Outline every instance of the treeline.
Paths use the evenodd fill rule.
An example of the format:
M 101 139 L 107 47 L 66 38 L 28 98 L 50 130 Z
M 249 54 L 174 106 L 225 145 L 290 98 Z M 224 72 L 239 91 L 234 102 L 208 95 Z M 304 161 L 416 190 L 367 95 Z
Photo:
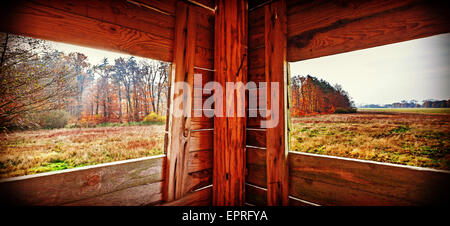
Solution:
M 448 100 L 424 100 L 422 104 L 415 100 L 408 101 L 406 100 L 402 100 L 401 102 L 397 102 L 390 104 L 380 105 L 372 104 L 364 105 L 360 105 L 359 108 L 450 108 L 450 99 Z
M 101 63 L 92 66 L 87 60 L 87 56 L 82 53 L 74 52 L 67 54 L 54 49 L 46 41 L 2 33 L 2 52 L 0 72 L 0 126 L 5 129 L 18 128 L 49 127 L 49 128 L 65 126 L 69 123 L 73 126 L 94 126 L 100 123 L 116 122 L 117 123 L 142 121 L 150 114 L 152 119 L 159 115 L 165 115 L 167 106 L 169 63 L 161 62 L 148 59 L 138 60 L 134 57 L 123 58 L 119 57 L 111 62 L 105 57 Z
M 357 111 L 353 107 L 353 102 L 348 94 L 341 86 L 337 84 L 334 86 L 330 85 L 327 81 L 308 75 L 306 76 L 295 76 L 291 78 L 290 93 L 291 91 L 291 101 L 292 105 L 290 110 L 293 117 L 307 115 L 333 113 L 348 113 Z

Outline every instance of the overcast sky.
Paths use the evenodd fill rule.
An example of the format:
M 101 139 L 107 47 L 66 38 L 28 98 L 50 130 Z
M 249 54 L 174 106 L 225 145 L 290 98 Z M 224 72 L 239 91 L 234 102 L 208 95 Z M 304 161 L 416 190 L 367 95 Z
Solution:
M 84 54 L 88 57 L 87 61 L 92 64 L 98 64 L 103 62 L 103 58 L 106 57 L 108 58 L 110 64 L 114 64 L 114 59 L 121 57 L 127 58 L 131 56 L 126 54 L 108 51 L 106 51 L 98 49 L 90 48 L 74 45 L 57 42 L 55 42 L 49 41 L 49 42 L 53 48 L 66 53 L 67 54 L 71 52 L 79 52 Z M 138 57 L 134 56 L 138 61 L 145 58 Z
M 427 99 L 450 99 L 450 92 L 449 88 L 450 82 L 450 34 L 441 35 L 361 50 L 292 63 L 290 65 L 291 75 L 305 75 L 309 74 L 327 81 L 332 84 L 340 84 L 350 95 L 356 104 L 387 104 L 400 101 L 404 99 L 409 100 L 414 99 L 420 101 Z M 66 53 L 75 52 L 81 52 L 88 56 L 88 61 L 92 64 L 101 63 L 103 57 L 108 57 L 111 63 L 120 56 L 129 57 L 129 55 L 60 43 L 52 42 L 53 47 Z
M 404 99 L 421 101 L 425 99 L 450 99 L 450 93 L 449 89 L 450 81 L 450 34 L 444 34 L 435 36 L 361 50 L 292 63 L 290 65 L 291 75 L 305 75 L 309 74 L 327 81 L 331 84 L 341 84 L 344 90 L 348 92 L 356 104 L 387 104 L 400 101 Z

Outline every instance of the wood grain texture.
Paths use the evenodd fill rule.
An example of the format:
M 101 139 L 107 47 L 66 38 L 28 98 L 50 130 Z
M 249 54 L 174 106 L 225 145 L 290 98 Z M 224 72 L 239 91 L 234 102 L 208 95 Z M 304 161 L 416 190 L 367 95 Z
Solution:
M 157 31 L 151 33 L 142 31 L 125 25 L 112 23 L 107 20 L 101 20 L 94 18 L 84 16 L 31 1 L 18 1 L 0 9 L 0 20 L 9 22 L 0 22 L 0 30 L 6 32 L 10 33 L 55 41 L 64 42 L 78 45 L 124 53 L 166 61 L 172 61 L 173 43 L 173 39 L 164 37 L 163 32 Z M 125 20 L 118 20 L 117 23 L 123 22 Z
M 236 113 L 238 108 L 245 111 L 245 102 L 239 101 L 241 96 L 245 98 L 245 91 L 231 91 L 225 90 L 222 96 L 215 95 L 215 109 L 221 109 L 225 114 L 228 109 L 234 109 L 234 117 L 214 117 L 214 151 L 213 174 L 213 205 L 220 206 L 228 205 L 237 206 L 243 205 L 245 200 L 244 196 L 245 174 L 245 139 L 246 117 L 237 117 Z M 215 51 L 214 80 L 219 83 L 222 87 L 226 87 L 226 82 L 241 82 L 245 84 L 247 80 L 247 44 L 248 38 L 247 33 L 247 16 L 248 12 L 246 0 L 216 0 L 215 37 Z M 235 100 L 233 104 L 229 101 L 231 98 Z M 219 105 L 219 101 L 224 103 Z
M 266 206 L 267 204 L 267 190 L 264 188 L 263 188 L 249 184 L 246 184 L 245 189 L 246 187 L 246 198 L 245 202 L 256 206 Z
M 213 68 L 214 58 L 213 53 L 214 47 L 212 27 L 214 22 L 214 14 L 209 10 L 187 3 L 181 1 L 177 3 L 177 9 L 175 27 L 175 41 L 174 60 L 173 65 L 174 75 L 172 79 L 172 84 L 179 82 L 186 82 L 190 88 L 191 96 L 185 96 L 181 108 L 185 112 L 191 113 L 190 116 L 178 116 L 171 114 L 169 143 L 168 152 L 167 192 L 165 200 L 170 201 L 182 198 L 186 194 L 200 188 L 208 185 L 212 183 L 212 168 L 213 130 L 213 118 L 208 118 L 203 115 L 197 118 L 194 113 L 196 108 L 203 109 L 195 104 L 198 98 L 203 103 L 206 98 L 211 95 L 203 95 L 202 89 L 204 84 L 213 80 L 213 73 L 207 69 Z M 194 85 L 194 74 L 201 74 L 202 79 L 202 83 L 198 85 Z M 181 93 L 171 93 L 173 100 L 180 95 L 186 95 Z M 195 89 L 201 90 L 201 95 L 196 95 Z
M 390 0 L 374 1 L 345 1 L 341 2 L 327 1 L 302 2 L 298 1 L 290 2 L 288 14 L 288 61 L 292 62 L 373 47 L 450 32 L 450 20 L 448 16 L 450 12 L 449 3 L 414 0 L 408 1 L 396 1 Z
M 172 101 L 169 125 L 169 135 L 167 158 L 167 172 L 165 201 L 169 202 L 183 197 L 187 192 L 185 187 L 188 174 L 188 165 L 191 131 L 191 118 L 189 117 L 192 107 L 192 100 L 194 65 L 196 30 L 197 26 L 196 21 L 195 10 L 184 2 L 178 1 L 176 11 L 175 33 L 174 60 L 172 64 L 174 72 L 171 84 L 175 84 L 180 82 L 184 82 L 189 85 L 190 90 L 174 90 L 178 88 L 172 87 L 170 97 Z M 179 106 L 175 106 L 174 99 L 184 98 Z M 174 113 L 174 111 L 181 112 L 181 114 Z
M 203 117 L 192 117 L 191 122 L 191 130 L 208 129 L 212 129 L 214 126 L 214 120 L 213 118 Z
M 288 166 L 288 150 L 287 141 L 288 137 L 286 128 L 286 101 L 288 97 L 286 93 L 287 85 L 287 63 L 286 59 L 287 55 L 287 25 L 286 0 L 279 0 L 265 6 L 265 74 L 267 83 L 267 103 L 268 109 L 272 107 L 271 103 L 272 99 L 278 103 L 278 109 L 270 109 L 272 114 L 268 119 L 273 119 L 273 112 L 278 111 L 278 121 L 273 125 L 266 129 L 267 142 L 266 145 L 267 189 L 267 205 L 271 206 L 276 205 L 289 205 L 288 197 L 289 181 L 288 175 L 289 171 Z M 278 92 L 272 92 L 272 83 L 278 83 L 279 88 Z
M 249 50 L 258 48 L 259 47 L 264 46 L 264 34 L 265 30 L 264 21 L 264 7 L 262 7 L 248 13 L 250 14 L 248 15 L 249 19 L 248 24 L 249 24 L 248 28 L 249 38 Z
M 77 201 L 64 204 L 64 206 L 145 206 L 154 205 L 162 202 L 162 194 L 163 182 L 156 182 L 154 183 L 140 185 L 109 193 Z
M 106 22 L 141 31 L 164 37 L 169 39 L 173 39 L 173 32 L 175 21 L 173 15 L 168 15 L 158 11 L 155 6 L 158 1 L 148 2 L 147 5 L 154 8 L 156 10 L 152 10 L 151 8 L 139 6 L 130 2 L 122 0 L 112 0 L 108 1 L 96 0 L 63 0 L 59 1 L 47 0 L 30 0 L 36 3 L 60 10 L 72 13 L 77 15 L 94 19 L 101 21 Z M 168 1 L 164 1 L 167 5 L 167 7 L 175 8 L 175 0 Z
M 190 173 L 199 171 L 207 169 L 212 169 L 212 159 L 213 151 L 211 150 L 205 150 L 201 151 L 191 152 L 189 154 L 189 159 L 188 172 Z
M 176 11 L 176 2 L 179 0 L 136 0 L 136 2 L 144 3 L 145 4 L 152 7 L 153 8 L 157 9 L 172 15 L 175 15 Z
M 246 184 L 246 203 L 257 206 L 267 206 L 267 189 L 263 187 L 257 186 L 250 184 Z M 317 204 L 298 199 L 299 198 L 291 197 L 290 195 L 289 200 L 289 206 L 317 206 Z
M 200 171 L 188 173 L 188 178 L 185 182 L 185 188 L 187 192 L 191 192 L 194 190 L 200 189 L 204 187 L 212 184 L 213 174 L 213 170 L 211 169 L 205 169 Z
M 448 203 L 450 199 L 448 192 L 450 188 L 450 172 L 416 167 L 401 166 L 390 164 L 318 155 L 303 153 L 299 153 L 289 152 L 290 168 L 290 194 L 295 197 L 308 201 L 312 201 L 321 205 L 431 205 Z
M 212 130 L 201 130 L 199 131 L 191 131 L 191 134 L 189 152 L 199 151 L 206 150 L 212 150 L 214 146 L 214 135 L 214 131 Z
M 247 147 L 246 152 L 246 168 L 247 172 L 246 183 L 266 188 L 267 184 L 267 179 L 266 156 L 266 150 L 264 149 L 257 148 Z
M 262 129 L 263 130 L 257 130 L 250 129 L 246 130 L 247 137 L 246 141 L 246 145 L 258 147 L 266 148 L 267 144 L 266 146 L 267 141 L 266 130 Z
M 162 204 L 162 206 L 211 206 L 212 188 L 208 187 L 191 193 L 189 193 L 181 198 L 167 203 Z
M 4 179 L 0 181 L 0 199 L 3 204 L 16 205 L 77 205 L 145 205 L 154 202 L 161 201 L 161 189 L 163 177 L 165 156 L 155 156 L 143 158 L 96 165 L 54 172 Z M 133 194 L 129 191 L 139 191 L 139 194 Z

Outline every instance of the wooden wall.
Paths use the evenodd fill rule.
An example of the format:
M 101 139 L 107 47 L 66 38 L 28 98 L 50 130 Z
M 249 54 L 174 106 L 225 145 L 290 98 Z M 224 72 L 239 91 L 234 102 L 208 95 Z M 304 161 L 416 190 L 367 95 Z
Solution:
M 30 0 L 4 3 L 0 11 L 0 31 L 39 38 L 120 52 L 165 61 L 172 62 L 171 82 L 180 81 L 191 82 L 193 73 L 202 73 L 203 83 L 213 80 L 214 60 L 214 5 L 209 1 L 146 0 L 134 1 L 68 0 L 62 1 Z M 449 32 L 448 3 L 428 3 L 418 0 L 396 1 L 392 0 L 372 1 L 295 1 L 287 1 L 287 60 L 292 62 L 419 38 Z M 345 191 L 354 194 L 354 203 L 366 204 L 397 204 L 424 203 L 425 189 L 448 177 L 446 173 L 415 169 L 395 168 L 365 163 L 356 163 L 327 157 L 290 154 L 289 161 L 290 205 L 312 204 L 303 200 L 316 202 L 320 204 L 352 204 L 345 202 Z M 203 204 L 210 203 L 211 193 L 214 120 L 203 117 L 189 117 L 178 121 L 170 120 L 167 129 L 171 131 L 178 131 L 168 143 L 168 159 L 180 159 L 177 168 L 168 161 L 168 167 L 163 166 L 175 192 L 166 192 L 173 195 L 164 199 L 174 204 L 193 203 L 189 197 L 201 198 Z M 247 203 L 267 204 L 268 146 L 275 136 L 259 125 L 263 117 L 253 118 L 248 117 L 246 121 L 246 199 Z M 256 1 L 248 12 L 248 81 L 269 82 L 269 54 L 274 48 L 268 48 L 268 22 L 271 6 L 277 5 L 279 1 Z M 88 190 L 80 196 L 70 193 L 65 195 L 67 199 L 57 193 L 43 199 L 32 197 L 45 197 L 30 195 L 29 204 L 46 204 L 93 203 L 142 204 L 136 197 L 125 200 L 114 199 L 116 193 L 142 190 L 142 184 L 132 187 L 114 181 L 111 190 Z M 96 186 L 99 177 L 75 179 L 62 172 L 62 176 L 44 177 L 29 177 L 41 189 L 45 189 L 45 183 L 56 183 L 63 186 L 67 181 L 86 181 L 78 186 L 90 188 Z M 379 175 L 391 183 L 405 186 L 393 196 L 381 187 L 387 185 L 376 180 L 375 175 Z M 411 180 L 420 182 L 414 184 L 408 180 L 394 181 L 385 172 L 408 176 Z M 193 99 L 198 98 L 204 101 L 209 95 L 200 95 L 190 100 L 188 109 L 192 112 L 200 110 Z M 19 189 L 25 189 L 19 180 L 1 184 L 15 186 Z M 144 199 L 146 203 L 161 200 L 157 194 L 150 200 Z M 323 168 L 325 164 L 338 164 L 336 169 Z M 27 202 L 10 196 L 13 202 Z M 180 174 L 180 181 L 174 182 L 175 174 Z M 370 199 L 363 199 L 361 194 L 370 194 Z M 359 170 L 364 176 L 355 173 L 354 166 Z M 304 168 L 305 161 L 314 164 Z M 175 149 L 173 142 L 181 140 Z M 249 113 L 257 109 L 246 109 Z M 35 195 L 32 190 L 25 190 Z
M 0 205 L 19 205 L 60 206 L 64 205 L 87 206 L 127 206 L 150 205 L 161 203 L 163 199 L 163 190 L 165 159 L 164 155 L 155 156 L 109 163 L 66 170 L 32 175 L 9 178 L 0 180 Z
M 362 160 L 295 152 L 289 152 L 289 205 L 301 206 L 322 205 L 358 206 L 389 205 L 427 205 L 446 204 L 450 200 L 450 196 L 447 192 L 450 188 L 450 171 L 437 170 L 425 168 L 405 166 Z M 267 190 L 263 185 L 267 182 L 265 177 L 253 177 L 247 186 L 247 202 L 256 205 L 267 205 Z M 255 152 L 251 165 L 263 165 L 265 161 L 264 151 Z M 259 175 L 264 173 L 264 169 L 253 169 L 253 175 Z
M 0 31 L 56 41 L 119 52 L 171 62 L 173 55 L 173 33 L 175 21 L 174 17 L 176 0 L 156 1 L 148 1 L 148 5 L 155 8 L 141 7 L 126 1 L 118 0 L 111 1 L 91 0 L 66 0 L 62 1 L 40 0 L 32 1 L 21 0 L 5 3 L 0 11 L 2 21 L 9 21 L 0 23 Z
M 370 161 L 343 158 L 303 153 L 290 153 L 290 194 L 295 197 L 322 205 L 426 205 L 447 204 L 450 200 L 450 171 L 437 170 L 417 167 L 404 166 Z
M 246 203 L 256 203 L 251 201 L 257 197 L 258 189 L 253 189 L 255 185 L 260 187 L 267 188 L 267 182 L 266 153 L 266 129 L 261 127 L 260 120 L 266 120 L 266 117 L 261 117 L 258 112 L 258 117 L 247 117 L 246 144 L 246 188 Z M 261 90 L 266 87 L 258 84 L 260 82 L 266 82 L 265 69 L 265 62 L 264 58 L 265 52 L 265 7 L 260 7 L 254 10 L 249 9 L 248 20 L 248 81 L 256 83 Z M 256 109 L 249 108 L 246 113 L 250 114 L 253 110 L 253 113 L 260 108 L 265 108 L 266 106 L 259 105 L 259 101 Z M 253 101 L 257 101 L 257 96 L 252 96 L 251 90 L 249 90 L 249 100 Z M 266 198 L 264 204 L 267 203 Z
M 214 56 L 214 11 L 180 1 L 177 4 L 175 30 L 174 58 L 172 67 L 171 84 L 186 82 L 190 88 L 190 96 L 185 93 L 179 92 L 175 93 L 174 86 L 171 85 L 171 101 L 179 97 L 186 97 L 180 108 L 189 115 L 176 116 L 173 112 L 176 104 L 172 104 L 169 115 L 169 130 L 168 143 L 167 192 L 165 200 L 171 202 L 183 198 L 196 190 L 212 184 L 213 128 L 214 119 L 203 115 L 203 103 L 211 94 L 203 94 L 203 86 L 194 85 L 194 74 L 199 74 L 202 79 L 202 85 L 213 80 Z M 202 117 L 197 117 L 195 113 L 200 111 Z M 200 91 L 200 95 L 194 95 L 196 90 Z
M 40 0 L 20 0 L 12 2 L 4 3 L 0 9 L 0 31 L 21 35 L 113 51 L 170 62 L 172 62 L 171 81 L 183 81 L 192 82 L 193 74 L 199 72 L 202 76 L 203 84 L 213 80 L 214 58 L 214 14 L 212 1 L 143 0 L 136 1 L 116 0 L 109 1 L 93 0 L 66 0 L 62 1 Z M 211 184 L 212 180 L 213 119 L 204 117 L 192 117 L 175 122 L 168 117 L 166 131 L 173 131 L 175 125 L 180 133 L 172 141 L 179 141 L 180 135 L 184 135 L 183 142 L 176 149 L 170 141 L 165 140 L 165 148 L 172 148 L 168 152 L 166 172 L 170 179 L 164 182 L 172 182 L 175 170 L 170 164 L 173 154 L 182 156 L 183 167 L 177 169 L 181 175 L 177 189 L 178 195 L 170 198 L 165 197 L 165 201 L 172 201 Z M 199 98 L 203 102 L 209 95 L 200 95 L 189 100 L 191 112 L 197 111 L 200 106 L 194 106 L 194 98 Z M 185 37 L 186 33 L 185 26 L 189 26 L 189 39 Z M 182 57 L 176 57 L 176 50 L 177 46 Z M 190 11 L 187 15 L 182 13 L 183 9 Z M 168 183 L 163 189 L 168 189 Z M 191 24 L 187 25 L 187 18 Z M 202 87 L 190 87 L 198 89 Z
M 214 95 L 216 113 L 222 112 L 223 115 L 216 114 L 214 118 L 214 147 L 213 170 L 213 205 L 220 206 L 239 206 L 244 204 L 245 174 L 245 130 L 246 126 L 245 109 L 245 89 L 229 89 L 229 83 L 236 84 L 245 84 L 247 80 L 247 19 L 248 9 L 246 0 L 216 0 L 217 5 L 215 29 L 215 67 L 214 80 L 222 87 L 223 93 Z M 232 115 L 228 115 L 230 111 Z
M 367 48 L 439 34 L 450 32 L 449 3 L 431 3 L 419 0 L 401 1 L 386 0 L 378 1 L 358 1 L 354 0 L 340 1 L 331 1 L 327 0 L 311 1 L 292 0 L 287 2 L 287 60 L 292 62 Z M 268 135 L 268 129 L 261 128 L 260 121 L 266 119 L 261 117 L 253 118 L 247 117 L 246 162 L 247 173 L 246 182 L 246 202 L 251 204 L 268 205 L 267 187 L 268 179 L 267 149 L 271 139 L 278 139 L 275 135 Z M 248 19 L 249 42 L 248 81 L 259 82 L 268 82 L 267 59 L 267 9 L 278 1 L 256 1 L 251 1 Z M 308 186 L 314 181 L 315 177 L 305 179 L 301 183 L 290 175 L 289 180 L 290 205 L 310 205 L 314 204 L 301 199 L 309 196 L 314 193 L 313 188 L 304 192 L 312 192 L 303 194 L 301 186 Z M 323 201 L 329 194 L 331 198 L 336 195 L 331 191 L 327 194 L 311 199 L 321 204 L 332 204 L 337 203 L 346 204 L 343 199 L 332 201 Z M 289 166 L 289 174 L 300 175 L 296 167 Z M 299 164 L 293 160 L 298 155 L 289 153 L 289 164 Z M 417 186 L 424 188 L 425 184 L 413 185 L 405 181 L 405 186 Z M 257 97 L 249 92 L 250 101 L 256 101 Z M 361 200 L 353 199 L 355 204 L 364 204 Z M 393 200 L 386 198 L 389 204 L 397 204 Z M 289 101 L 284 109 L 289 112 Z M 389 193 L 384 189 L 385 194 L 387 198 Z M 248 109 L 249 113 L 257 109 Z M 286 120 L 288 123 L 290 117 L 286 116 Z M 353 186 L 352 183 L 345 186 Z M 412 201 L 408 203 L 420 203 Z M 345 193 L 345 189 L 340 191 Z M 289 130 L 289 126 L 285 127 Z
M 267 189 L 267 205 L 288 205 L 288 164 L 287 160 L 288 150 L 288 137 L 287 133 L 288 123 L 287 113 L 289 108 L 287 98 L 288 75 L 287 54 L 287 24 L 286 1 L 279 0 L 258 7 L 249 11 L 249 59 L 248 82 L 255 82 L 257 86 L 257 95 L 252 90 L 248 90 L 249 102 L 257 102 L 256 110 L 249 103 L 247 111 L 250 114 L 257 112 L 257 117 L 247 117 L 246 143 L 247 147 L 247 188 L 246 196 L 251 200 L 256 186 Z M 278 111 L 278 119 L 276 125 L 269 126 L 268 120 L 273 119 L 273 115 L 266 117 L 260 116 L 267 110 Z M 271 93 L 271 82 L 277 82 L 279 89 L 279 93 Z M 271 101 L 272 96 L 277 97 L 278 108 L 272 110 Z M 258 101 L 261 95 L 265 95 L 268 99 L 262 102 Z M 264 127 L 262 121 L 267 121 Z M 262 158 L 265 162 L 258 162 Z
M 358 1 L 359 0 L 331 1 L 327 0 L 311 1 L 292 0 L 288 2 L 288 61 L 292 62 L 373 47 L 450 32 L 450 2 L 440 1 L 406 0 L 407 1 L 384 0 Z

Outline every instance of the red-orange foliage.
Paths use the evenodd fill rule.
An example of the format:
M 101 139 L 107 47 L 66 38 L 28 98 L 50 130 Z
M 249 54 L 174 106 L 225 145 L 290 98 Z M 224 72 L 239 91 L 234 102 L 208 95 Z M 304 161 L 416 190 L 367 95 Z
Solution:
M 292 105 L 290 110 L 293 117 L 306 115 L 325 114 L 334 113 L 338 109 L 347 109 L 352 107 L 352 103 L 346 91 L 344 91 L 340 85 L 332 86 L 327 82 L 308 75 L 307 77 L 299 76 L 294 76 L 291 80 L 291 101 Z

